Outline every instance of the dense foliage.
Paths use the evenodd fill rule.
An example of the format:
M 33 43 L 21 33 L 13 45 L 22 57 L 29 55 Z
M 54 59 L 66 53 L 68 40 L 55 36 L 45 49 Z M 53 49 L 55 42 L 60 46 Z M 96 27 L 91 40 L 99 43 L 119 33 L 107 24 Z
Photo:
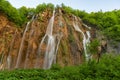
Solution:
M 105 55 L 101 58 L 100 63 L 96 63 L 96 61 L 94 61 L 94 60 L 88 63 L 83 64 L 79 66 L 68 67 L 62 68 L 57 65 L 55 65 L 49 70 L 35 69 L 21 70 L 5 71 L 1 71 L 0 74 L 0 80 L 119 80 L 120 78 L 119 73 L 120 75 L 120 56 L 106 55 Z
M 97 54 L 98 50 L 98 46 L 100 46 L 100 41 L 96 39 L 95 39 L 91 41 L 87 47 L 88 51 L 92 54 Z
M 49 9 L 53 10 L 54 9 L 54 5 L 50 3 L 48 4 L 42 3 L 44 4 L 40 4 L 35 8 L 27 8 L 24 6 L 18 9 L 17 9 L 11 5 L 8 1 L 4 0 L 0 0 L 0 13 L 5 13 L 7 15 L 8 19 L 20 26 L 25 23 L 25 22 L 29 20 L 30 19 L 26 17 L 30 16 L 31 18 L 31 16 L 40 12 L 42 12 L 49 8 Z
M 96 25 L 97 29 L 102 30 L 103 34 L 105 34 L 108 39 L 113 39 L 111 40 L 118 41 L 119 43 L 120 39 L 120 36 L 119 38 L 120 34 L 119 35 L 120 31 L 120 18 L 119 20 L 120 16 L 119 17 L 120 13 L 120 10 L 113 10 L 115 11 L 108 12 L 104 12 L 100 11 L 95 13 L 91 13 L 83 18 L 83 20 L 89 23 L 89 24 Z
M 9 2 L 4 0 L 0 0 L 0 12 L 1 12 L 5 13 L 8 17 L 9 19 L 17 24 L 21 25 L 22 23 L 22 19 L 17 9 L 12 6 Z

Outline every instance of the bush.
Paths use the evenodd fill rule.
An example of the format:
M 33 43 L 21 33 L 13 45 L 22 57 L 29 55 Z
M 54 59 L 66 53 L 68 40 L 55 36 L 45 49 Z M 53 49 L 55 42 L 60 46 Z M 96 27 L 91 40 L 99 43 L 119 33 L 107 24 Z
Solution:
M 97 54 L 98 52 L 98 46 L 100 46 L 100 43 L 98 39 L 94 39 L 91 43 L 89 43 L 88 47 L 87 47 L 89 52 L 92 54 Z
M 22 23 L 22 18 L 21 18 L 19 13 L 17 9 L 12 6 L 9 2 L 4 0 L 0 0 L 0 12 L 6 13 L 5 14 L 9 17 L 7 18 L 12 21 L 18 25 L 21 25 Z
M 48 80 L 119 80 L 120 78 L 119 73 L 120 75 L 120 55 L 114 55 L 106 54 L 102 56 L 100 63 L 96 64 L 96 62 L 95 61 L 91 61 L 89 64 L 87 63 L 82 64 L 78 66 L 72 66 L 61 68 L 57 65 L 53 65 L 53 67 L 52 68 L 48 70 L 36 69 L 30 69 L 26 70 L 22 69 L 21 70 L 19 69 L 11 71 L 1 71 L 0 74 L 0 79 L 3 80 L 21 80 L 19 79 L 26 80 L 37 80 L 35 79 L 39 80 L 41 79 Z
M 24 23 L 28 21 L 27 16 L 33 16 L 35 14 L 40 13 L 44 11 L 49 8 L 51 11 L 54 9 L 54 5 L 50 3 L 48 4 L 42 3 L 44 4 L 40 4 L 35 8 L 27 8 L 24 6 L 18 9 L 14 8 L 8 1 L 4 0 L 0 0 L 0 13 L 5 13 L 6 16 L 7 14 L 8 19 L 13 22 L 17 24 L 19 26 L 23 25 Z

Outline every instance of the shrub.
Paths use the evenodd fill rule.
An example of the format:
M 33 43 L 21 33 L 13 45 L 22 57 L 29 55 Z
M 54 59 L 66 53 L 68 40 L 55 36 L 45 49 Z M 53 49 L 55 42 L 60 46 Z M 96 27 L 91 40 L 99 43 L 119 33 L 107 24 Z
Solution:
M 0 74 L 0 79 L 3 80 L 21 80 L 19 79 L 26 80 L 33 80 L 37 79 L 37 80 L 41 79 L 48 80 L 119 80 L 120 78 L 119 73 L 120 75 L 120 55 L 116 55 L 118 56 L 111 54 L 112 55 L 108 54 L 106 54 L 102 56 L 100 63 L 96 64 L 96 62 L 94 61 L 89 62 L 89 64 L 87 63 L 82 64 L 78 66 L 70 66 L 62 68 L 57 65 L 53 65 L 53 67 L 52 68 L 47 70 L 39 69 L 29 69 L 25 70 L 23 69 L 19 69 L 11 71 L 1 71 Z

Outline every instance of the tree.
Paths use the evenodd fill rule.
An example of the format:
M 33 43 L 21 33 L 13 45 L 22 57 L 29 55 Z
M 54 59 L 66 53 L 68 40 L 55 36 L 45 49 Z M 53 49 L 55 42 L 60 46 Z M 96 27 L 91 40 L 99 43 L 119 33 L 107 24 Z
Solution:
M 46 8 L 47 6 L 44 2 L 43 4 L 39 4 L 36 8 L 36 13 L 43 12 Z
M 47 9 L 48 8 L 52 10 L 54 9 L 54 5 L 52 3 L 48 3 L 47 5 Z
M 8 18 L 8 19 L 12 21 L 18 25 L 19 25 L 23 24 L 21 23 L 22 19 L 20 16 L 20 15 L 17 9 L 12 6 L 8 1 L 2 0 L 0 2 L 0 11 L 6 14 Z
M 98 39 L 94 39 L 88 46 L 88 51 L 89 51 L 91 55 L 93 55 L 97 54 L 98 58 L 97 56 L 98 61 L 97 61 L 98 63 L 101 55 L 101 48 L 100 43 Z

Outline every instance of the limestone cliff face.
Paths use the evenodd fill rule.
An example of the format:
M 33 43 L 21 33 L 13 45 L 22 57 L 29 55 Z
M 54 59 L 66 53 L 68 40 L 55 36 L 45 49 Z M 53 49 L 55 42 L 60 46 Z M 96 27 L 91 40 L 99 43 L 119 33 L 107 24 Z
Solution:
M 8 20 L 8 18 L 2 13 L 0 13 L 0 69 L 2 69 L 4 67 L 5 68 L 6 63 L 7 65 L 6 61 L 8 60 L 6 60 L 9 54 L 10 50 L 14 49 L 12 48 L 14 47 L 12 47 L 15 41 L 18 42 L 20 41 L 20 29 L 18 28 L 17 27 L 15 24 Z M 15 54 L 11 53 L 11 56 Z M 14 41 L 13 39 L 14 37 Z M 18 44 L 19 46 L 19 43 Z
M 1 69 L 5 69 L 24 68 L 43 68 L 46 64 L 46 68 L 49 68 L 50 65 L 47 64 L 51 63 L 53 64 L 55 63 L 59 64 L 62 66 L 77 65 L 81 64 L 84 60 L 84 56 L 83 37 L 84 39 L 83 35 L 84 34 L 86 38 L 88 38 L 87 31 L 90 31 L 91 36 L 90 40 L 92 40 L 94 37 L 95 31 L 91 28 L 92 29 L 88 28 L 85 24 L 84 25 L 80 18 L 76 17 L 73 15 L 64 14 L 63 15 L 62 10 L 56 10 L 54 16 L 53 28 L 52 35 L 49 35 L 49 32 L 47 32 L 48 29 L 48 31 L 52 28 L 47 28 L 49 23 L 52 16 L 52 12 L 50 11 L 46 11 L 41 14 L 39 14 L 35 15 L 33 19 L 28 23 L 26 25 L 28 26 L 24 26 L 24 29 L 20 29 L 16 28 L 14 24 L 10 22 L 9 21 L 5 16 L 1 15 L 0 16 L 0 58 L 1 60 L 0 65 Z M 77 23 L 81 31 L 83 32 L 83 34 L 79 32 L 80 31 L 76 31 L 73 24 L 76 23 Z M 48 42 L 53 39 L 50 39 L 51 36 L 54 40 L 53 44 L 55 44 L 50 47 L 48 47 Z M 56 47 L 53 49 L 53 53 L 50 53 L 51 49 L 54 45 Z M 44 40 L 42 43 L 42 41 L 45 35 L 47 35 Z M 49 55 L 52 54 L 54 55 Z M 24 36 L 24 40 L 23 38 Z M 45 61 L 46 59 L 46 63 Z
M 15 34 L 15 30 L 16 32 L 16 34 L 18 30 L 17 29 L 16 27 L 15 29 L 16 25 L 14 23 L 10 22 L 4 14 L 0 13 L 0 55 L 3 53 L 7 54 L 8 49 L 9 47 L 14 34 Z

